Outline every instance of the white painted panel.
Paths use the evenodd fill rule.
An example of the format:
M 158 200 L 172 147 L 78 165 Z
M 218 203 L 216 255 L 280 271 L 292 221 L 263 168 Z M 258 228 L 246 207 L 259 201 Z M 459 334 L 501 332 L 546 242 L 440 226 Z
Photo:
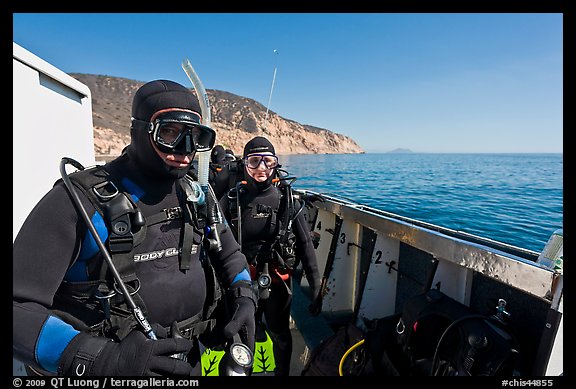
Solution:
M 91 94 L 88 87 L 15 43 L 13 47 L 13 239 L 15 239 L 26 218 L 35 205 L 52 187 L 56 180 L 60 178 L 60 162 L 63 157 L 71 157 L 87 167 L 95 164 Z M 23 364 L 13 358 L 13 375 L 18 376 L 26 375 Z
M 560 322 L 556 335 L 551 353 L 550 358 L 548 362 L 546 373 L 547 376 L 556 376 L 563 375 L 564 370 L 563 367 L 563 317 L 562 315 Z M 563 312 L 563 300 L 561 300 L 559 306 L 559 312 Z
M 335 255 L 332 270 L 328 278 L 326 293 L 323 300 L 322 311 L 340 312 L 345 311 L 353 311 L 356 297 L 359 274 L 359 258 L 360 256 L 358 248 L 354 246 L 348 246 L 352 242 L 358 245 L 361 227 L 360 225 L 349 220 L 344 220 L 340 233 L 338 237 L 338 244 L 335 251 Z
M 25 219 L 35 205 L 60 177 L 59 167 L 62 157 L 72 157 L 85 166 L 95 165 L 93 133 L 91 93 L 88 87 L 14 43 L 13 50 L 13 240 Z
M 398 262 L 400 245 L 398 240 L 395 240 L 378 233 L 375 244 L 359 310 L 357 325 L 363 328 L 363 319 L 375 319 L 380 318 L 394 314 L 398 273 L 396 270 L 389 271 L 389 264 L 394 260 L 396 269 Z
M 437 267 L 432 286 L 434 288 L 439 284 L 442 292 L 452 298 L 468 306 L 470 305 L 470 298 L 472 287 L 473 271 L 467 268 L 445 260 L 439 259 L 438 267 Z
M 311 235 L 319 237 L 318 245 L 315 249 L 320 274 L 323 275 L 326 264 L 335 226 L 335 222 L 336 218 L 334 214 L 320 209 Z

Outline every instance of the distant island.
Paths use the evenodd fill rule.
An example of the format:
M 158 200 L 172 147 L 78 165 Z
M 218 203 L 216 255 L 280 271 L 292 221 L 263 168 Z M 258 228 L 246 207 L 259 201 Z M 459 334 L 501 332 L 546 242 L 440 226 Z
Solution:
M 412 153 L 412 151 L 410 149 L 399 148 L 386 152 L 389 153 Z

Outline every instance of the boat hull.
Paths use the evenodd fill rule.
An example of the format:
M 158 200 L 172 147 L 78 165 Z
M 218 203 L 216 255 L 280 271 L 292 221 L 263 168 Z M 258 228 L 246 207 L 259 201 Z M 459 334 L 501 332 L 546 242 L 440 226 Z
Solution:
M 333 329 L 351 323 L 366 331 L 366 323 L 402 312 L 405 303 L 414 297 L 431 289 L 436 289 L 476 312 L 489 316 L 496 314 L 499 301 L 505 302 L 506 321 L 518 340 L 522 355 L 517 374 L 522 376 L 563 375 L 563 358 L 562 295 L 563 273 L 538 263 L 539 253 L 372 208 L 330 195 L 306 191 L 298 191 L 302 197 L 322 196 L 323 200 L 307 203 L 305 215 L 309 223 L 320 268 L 323 274 L 321 314 Z

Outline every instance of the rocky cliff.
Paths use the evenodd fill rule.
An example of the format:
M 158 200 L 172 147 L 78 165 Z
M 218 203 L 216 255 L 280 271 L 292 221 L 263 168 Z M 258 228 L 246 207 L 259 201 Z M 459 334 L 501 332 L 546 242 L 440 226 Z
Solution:
M 325 129 L 299 123 L 282 117 L 270 110 L 266 121 L 266 107 L 254 100 L 223 91 L 207 89 L 207 93 L 210 102 L 212 126 L 217 134 L 216 142 L 230 148 L 237 154 L 241 154 L 245 143 L 252 138 L 259 135 L 267 137 L 274 144 L 278 154 L 308 154 L 312 153 L 325 154 L 364 153 L 363 149 L 351 138 Z M 118 155 L 129 141 L 129 131 L 132 96 L 144 82 L 115 77 L 73 73 L 69 74 L 89 87 L 92 95 L 95 148 L 97 159 L 108 159 Z

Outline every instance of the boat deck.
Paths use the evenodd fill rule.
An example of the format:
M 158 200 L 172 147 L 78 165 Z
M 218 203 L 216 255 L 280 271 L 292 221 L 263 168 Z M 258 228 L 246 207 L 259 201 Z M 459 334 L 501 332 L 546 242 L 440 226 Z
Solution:
M 314 317 L 309 313 L 308 308 L 310 301 L 308 295 L 308 285 L 305 279 L 302 279 L 301 285 L 294 281 L 293 290 L 292 315 L 291 328 L 293 343 L 293 350 L 290 371 L 290 376 L 300 376 L 303 369 L 312 349 L 314 349 L 322 340 L 331 335 L 333 331 L 324 317 L 321 315 Z

